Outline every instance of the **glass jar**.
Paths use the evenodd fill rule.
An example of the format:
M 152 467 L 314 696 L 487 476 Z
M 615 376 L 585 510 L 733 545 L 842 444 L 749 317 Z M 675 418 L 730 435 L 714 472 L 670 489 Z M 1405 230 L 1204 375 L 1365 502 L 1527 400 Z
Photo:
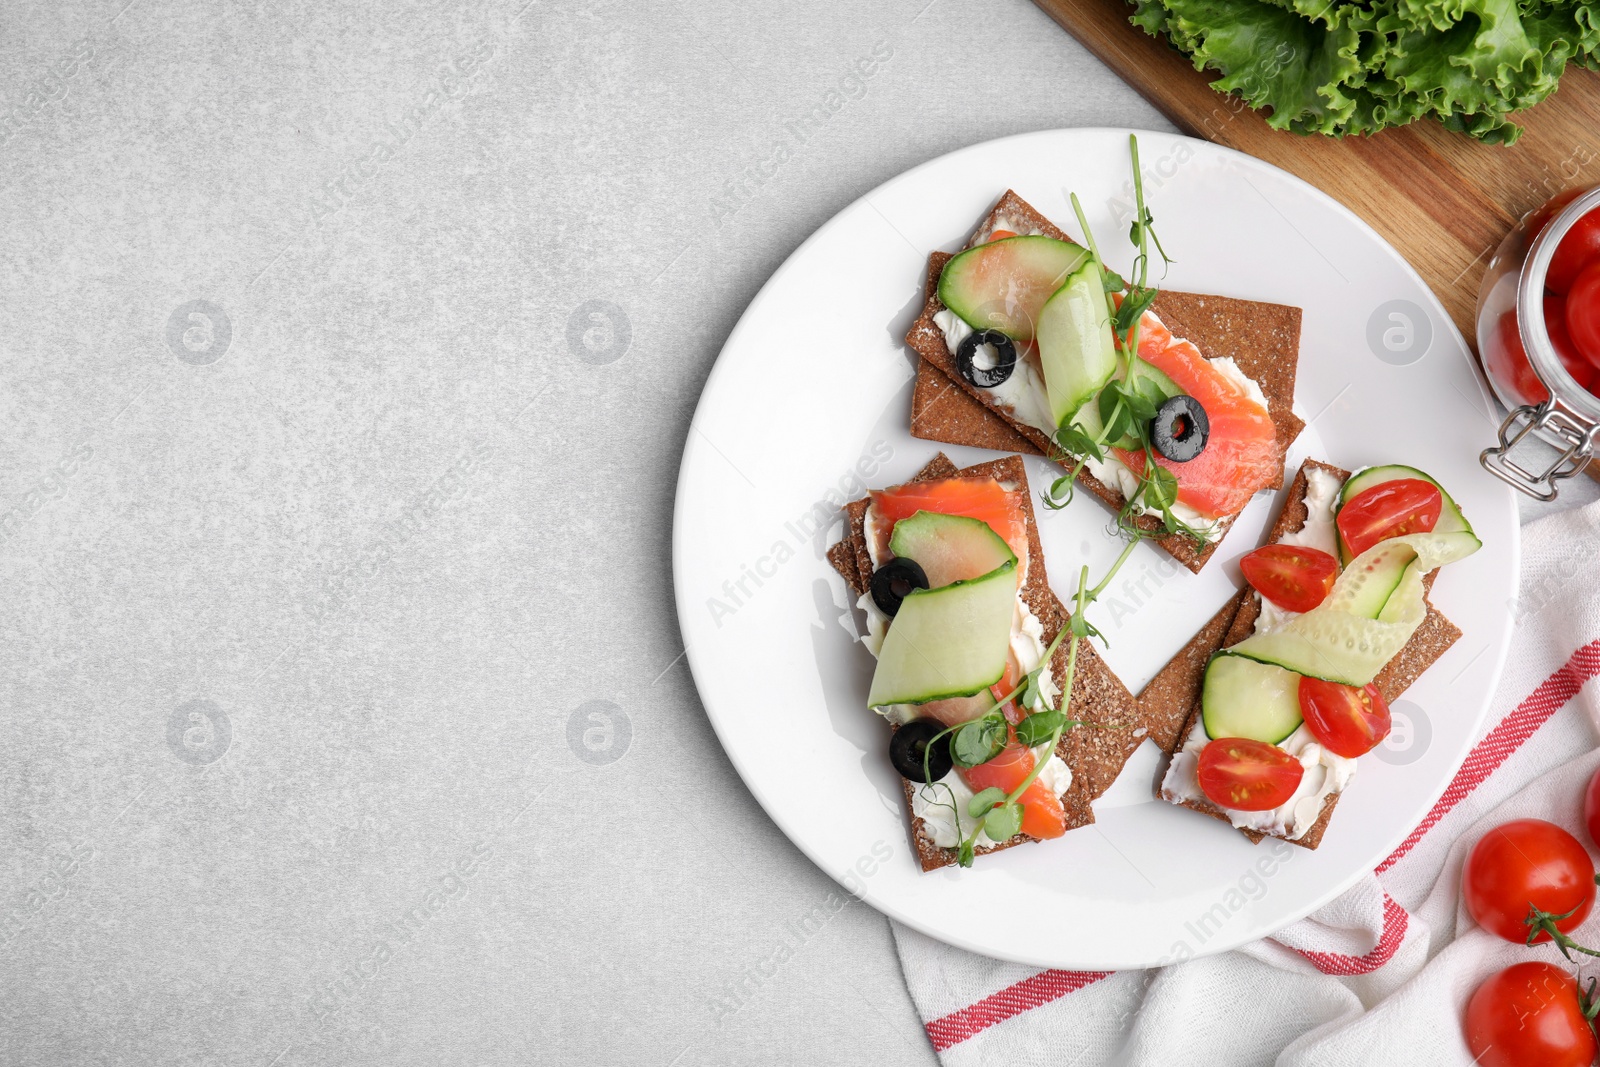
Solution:
M 1484 451 L 1479 458 L 1485 469 L 1525 494 L 1547 502 L 1557 497 L 1557 481 L 1577 475 L 1588 463 L 1600 431 L 1600 399 L 1590 389 L 1600 389 L 1600 367 L 1593 379 L 1579 381 L 1590 369 L 1580 363 L 1569 367 L 1559 354 L 1546 319 L 1546 278 L 1559 243 L 1581 218 L 1600 207 L 1600 185 L 1585 191 L 1569 191 L 1529 214 L 1505 237 L 1489 264 L 1479 291 L 1476 325 L 1478 352 L 1494 393 L 1510 412 L 1499 428 L 1499 444 Z M 1555 462 L 1531 469 L 1512 454 L 1531 435 L 1558 449 Z M 1564 322 L 1553 324 L 1565 337 Z

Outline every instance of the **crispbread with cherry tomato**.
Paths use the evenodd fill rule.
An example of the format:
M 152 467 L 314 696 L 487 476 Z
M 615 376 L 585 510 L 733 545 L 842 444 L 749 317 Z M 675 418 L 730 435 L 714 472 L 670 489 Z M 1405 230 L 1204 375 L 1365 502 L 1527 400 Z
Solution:
M 1266 488 L 1282 486 L 1282 455 L 1305 425 L 1292 409 L 1298 362 L 1301 312 L 1299 308 L 1233 298 L 1162 291 L 1151 310 L 1179 337 L 1186 337 L 1204 352 L 1229 353 L 1239 368 L 1262 388 L 1272 420 L 1276 447 Z M 988 391 L 964 380 L 934 317 L 946 308 L 939 298 L 939 280 L 952 255 L 938 251 L 930 255 L 923 311 L 906 336 L 907 344 L 920 355 L 911 413 L 911 434 L 924 440 L 1048 455 L 1049 441 L 1040 430 L 1016 421 L 995 405 Z M 1070 237 L 1010 189 L 976 228 L 967 249 L 992 236 L 1001 222 L 1067 242 Z M 1151 538 L 1191 571 L 1198 572 L 1212 555 L 1236 513 L 1224 516 L 1213 539 L 1203 547 L 1179 533 Z M 1098 479 L 1086 469 L 1078 474 L 1078 483 L 1116 512 L 1126 503 L 1121 490 Z M 1162 525 L 1154 517 L 1144 514 L 1134 521 L 1151 532 Z
M 1098 725 L 1097 729 L 1072 729 L 1061 737 L 1055 752 L 1073 773 L 1073 783 L 1062 799 L 1067 830 L 1094 822 L 1090 802 L 1099 793 L 1091 791 L 1102 779 L 1107 786 L 1121 769 L 1127 738 L 1135 748 L 1141 739 L 1131 736 L 1141 721 L 1137 702 L 1087 640 L 1079 643 L 1072 688 L 1072 717 Z M 1023 486 L 1022 511 L 1026 523 L 1029 564 L 1021 596 L 1042 625 L 1046 642 L 1052 640 L 1068 620 L 1067 612 L 1050 588 L 1021 456 L 1015 455 L 958 470 L 941 452 L 906 484 L 958 477 L 990 478 Z M 864 498 L 846 505 L 846 536 L 829 548 L 828 559 L 858 597 L 869 591 L 874 570 L 866 541 L 865 521 L 869 500 Z M 925 872 L 958 862 L 956 849 L 938 847 L 924 830 L 922 818 L 911 817 L 911 841 Z M 977 846 L 977 856 L 1035 840 L 1023 832 L 994 846 Z M 1064 643 L 1052 660 L 1057 677 L 1063 676 L 1068 650 Z M 914 811 L 913 783 L 903 779 L 908 814 Z
M 1156 677 L 1138 698 L 1148 720 L 1165 727 L 1152 726 L 1152 733 L 1174 739 L 1168 750 L 1178 752 L 1202 720 L 1203 708 L 1198 696 L 1204 683 L 1205 667 L 1217 651 L 1239 645 L 1253 634 L 1263 609 L 1261 597 L 1246 587 Z M 1429 603 L 1426 617 L 1405 645 L 1372 680 L 1377 695 L 1385 702 L 1395 700 L 1460 637 L 1460 631 Z M 1343 484 L 1351 481 L 1348 471 L 1307 459 L 1292 483 L 1282 510 L 1267 538 L 1267 544 L 1279 544 L 1305 527 L 1308 517 L 1308 471 L 1321 471 Z M 1297 838 L 1242 828 L 1240 832 L 1257 842 L 1266 836 L 1282 836 L 1291 842 L 1314 850 L 1320 843 L 1342 792 L 1336 790 L 1327 797 L 1315 822 Z M 1232 821 L 1220 807 L 1204 799 L 1181 800 L 1166 796 L 1169 801 L 1224 821 Z M 1403 529 L 1409 516 L 1401 507 L 1388 517 L 1396 529 Z M 1436 571 L 1425 578 L 1424 588 L 1431 588 Z M 1231 619 L 1224 627 L 1218 624 L 1231 610 Z M 1362 537 L 1359 526 L 1350 525 L 1358 540 Z M 1367 525 L 1383 526 L 1369 514 Z M 1182 726 L 1170 725 L 1181 714 Z

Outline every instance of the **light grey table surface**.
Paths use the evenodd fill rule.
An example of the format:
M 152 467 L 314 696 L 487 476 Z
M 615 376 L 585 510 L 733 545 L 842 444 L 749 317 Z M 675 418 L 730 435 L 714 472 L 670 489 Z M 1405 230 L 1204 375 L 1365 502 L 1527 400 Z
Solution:
M 1024 0 L 741 3 L 214 4 L 141 0 L 50 5 L 0 6 L 0 936 L 0 1064 L 386 1064 L 932 1062 L 881 916 L 856 902 L 816 922 L 834 886 L 776 831 L 741 784 L 712 735 L 681 657 L 668 562 L 676 468 L 697 396 L 722 342 L 761 283 L 816 226 L 876 184 L 945 151 L 1002 134 L 1078 124 L 1168 128 L 1158 115 Z

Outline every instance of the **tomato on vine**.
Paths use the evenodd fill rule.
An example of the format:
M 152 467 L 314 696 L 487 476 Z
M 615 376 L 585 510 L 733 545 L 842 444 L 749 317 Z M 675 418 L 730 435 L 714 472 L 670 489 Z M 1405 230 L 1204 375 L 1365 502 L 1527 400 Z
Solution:
M 1532 945 L 1553 940 L 1568 959 L 1572 950 L 1594 955 L 1600 954 L 1574 942 L 1567 934 L 1586 920 L 1596 898 L 1596 870 L 1582 844 L 1562 827 L 1540 819 L 1518 819 L 1491 829 L 1469 852 L 1463 871 L 1463 899 L 1477 924 L 1507 941 Z

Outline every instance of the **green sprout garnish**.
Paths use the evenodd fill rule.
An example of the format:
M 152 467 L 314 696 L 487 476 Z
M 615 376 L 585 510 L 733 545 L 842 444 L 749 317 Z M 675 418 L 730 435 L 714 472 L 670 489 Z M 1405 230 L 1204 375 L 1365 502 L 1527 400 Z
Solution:
M 1105 266 L 1098 245 L 1076 193 L 1070 199 L 1092 256 L 1101 266 L 1121 378 L 1114 377 L 1097 395 L 1097 409 L 1102 425 L 1094 434 L 1075 421 L 1064 422 L 1056 431 L 1051 458 L 1070 470 L 1068 474 L 1055 480 L 1043 495 L 1044 505 L 1055 510 L 1071 503 L 1076 480 L 1091 460 L 1103 462 L 1111 445 L 1133 439 L 1127 451 L 1144 453 L 1145 461 L 1138 485 L 1118 514 L 1116 526 L 1124 535 L 1139 539 L 1155 534 L 1185 536 L 1203 547 L 1210 531 L 1194 527 L 1176 516 L 1177 482 L 1173 473 L 1157 463 L 1150 428 L 1165 397 L 1154 381 L 1140 375 L 1139 336 L 1142 317 L 1159 295 L 1159 289 L 1149 284 L 1151 244 L 1166 266 L 1172 264 L 1155 232 L 1153 215 L 1145 203 L 1136 137 L 1129 136 L 1137 214 L 1128 235 L 1136 250 L 1131 283 Z M 1160 524 L 1153 532 L 1137 521 L 1151 511 L 1160 516 Z

